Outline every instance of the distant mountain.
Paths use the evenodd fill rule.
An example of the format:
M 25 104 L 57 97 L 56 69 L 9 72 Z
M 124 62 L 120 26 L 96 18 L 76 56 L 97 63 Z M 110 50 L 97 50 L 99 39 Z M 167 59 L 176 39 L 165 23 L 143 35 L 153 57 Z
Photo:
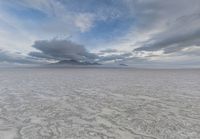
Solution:
M 110 64 L 112 63 L 108 64 L 102 64 L 95 62 L 82 62 L 75 60 L 61 60 L 61 61 L 54 63 L 52 63 L 45 66 L 52 67 L 92 67 L 107 68 L 117 68 L 117 67 L 119 68 L 122 67 L 120 68 L 125 67 L 129 67 L 129 66 L 123 63 L 116 63 Z
M 53 65 L 101 65 L 101 64 L 94 62 L 95 63 L 89 62 L 82 62 L 74 60 L 62 60 L 56 63 L 50 64 Z
M 128 66 L 128 65 L 121 63 L 121 64 L 118 65 L 122 66 Z

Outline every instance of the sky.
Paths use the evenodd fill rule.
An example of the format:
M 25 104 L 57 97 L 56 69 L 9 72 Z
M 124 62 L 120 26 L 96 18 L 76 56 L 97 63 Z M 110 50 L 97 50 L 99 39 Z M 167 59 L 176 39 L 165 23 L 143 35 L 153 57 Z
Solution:
M 0 66 L 9 64 L 13 65 L 20 64 L 44 64 L 64 60 L 74 60 L 84 62 L 96 62 L 104 64 L 126 64 L 130 66 L 137 67 L 190 67 L 188 68 L 200 67 L 200 0 L 0 0 Z

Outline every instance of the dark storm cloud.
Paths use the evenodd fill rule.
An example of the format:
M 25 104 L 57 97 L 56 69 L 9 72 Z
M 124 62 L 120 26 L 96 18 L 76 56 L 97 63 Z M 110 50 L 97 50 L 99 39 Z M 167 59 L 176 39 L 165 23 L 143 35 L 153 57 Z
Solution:
M 60 40 L 55 39 L 51 40 L 43 40 L 35 41 L 35 42 L 32 47 L 33 47 L 41 52 L 30 52 L 29 55 L 35 57 L 39 58 L 43 58 L 51 60 L 68 60 L 85 61 L 94 61 L 94 60 L 99 57 L 96 54 L 88 52 L 83 45 L 80 45 L 75 43 L 68 40 Z

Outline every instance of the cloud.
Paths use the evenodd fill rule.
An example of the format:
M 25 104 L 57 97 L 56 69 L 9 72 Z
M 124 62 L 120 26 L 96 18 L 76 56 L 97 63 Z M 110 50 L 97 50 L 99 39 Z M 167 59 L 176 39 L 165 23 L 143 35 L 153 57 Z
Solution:
M 89 13 L 81 13 L 77 15 L 74 20 L 76 21 L 74 21 L 76 26 L 80 29 L 81 32 L 85 32 L 90 30 L 90 27 L 91 29 L 94 25 L 95 17 L 93 14 Z
M 191 15 L 189 16 L 185 16 L 178 19 L 177 19 L 175 23 L 169 27 L 167 31 L 162 32 L 154 36 L 148 41 L 140 47 L 134 50 L 139 51 L 143 50 L 148 51 L 155 51 L 163 49 L 165 52 L 166 53 L 171 53 L 182 50 L 183 48 L 188 47 L 196 46 L 200 46 L 200 39 L 199 41 L 200 35 L 200 24 L 199 26 L 200 20 L 200 13 L 198 14 Z
M 199 45 L 200 29 L 200 2 L 197 0 L 193 0 L 189 1 L 185 0 L 167 1 L 152 0 L 148 2 L 144 1 L 138 2 L 140 10 L 137 10 L 136 15 L 140 16 L 139 21 L 139 25 L 137 29 L 143 32 L 147 32 L 153 30 L 156 32 L 149 34 L 148 38 L 149 39 L 142 44 L 138 46 L 137 51 L 152 51 L 163 50 L 167 53 L 177 52 L 186 47 L 190 47 L 194 45 Z
M 133 56 L 132 53 L 123 53 L 121 54 L 113 54 L 104 56 L 100 56 L 98 61 L 100 62 L 115 61 L 124 61 L 131 58 Z
M 12 63 L 17 64 L 38 64 L 43 62 L 41 61 L 37 60 L 33 58 L 22 54 L 23 53 L 15 52 L 11 52 L 3 50 L 0 49 L 0 63 L 7 63 L 14 64 Z
M 194 47 L 185 48 L 180 52 L 179 53 L 183 55 L 187 55 L 186 54 L 191 57 L 192 56 L 199 56 L 200 58 L 200 47 L 196 46 L 192 46 Z
M 116 49 L 104 49 L 106 50 L 101 50 L 100 53 L 113 53 L 120 52 Z
M 108 52 L 109 54 L 103 56 L 93 53 L 89 52 L 84 46 L 73 42 L 68 40 L 58 39 L 54 39 L 50 40 L 41 40 L 35 41 L 35 43 L 31 46 L 37 51 L 32 51 L 27 55 L 23 54 L 19 52 L 15 52 L 5 51 L 0 49 L 0 63 L 21 64 L 44 64 L 53 62 L 57 61 L 68 60 L 73 60 L 81 62 L 96 62 L 103 63 L 111 61 L 124 61 L 131 58 L 133 56 L 132 53 L 122 52 L 119 54 L 115 54 L 109 53 L 112 50 L 103 50 L 105 53 Z M 120 52 L 118 51 L 113 49 L 112 52 Z
M 54 39 L 50 40 L 39 40 L 35 42 L 32 46 L 34 48 L 38 50 L 39 51 L 33 51 L 29 53 L 29 57 L 30 56 L 41 59 L 53 60 L 57 61 L 66 60 L 73 60 L 83 62 L 87 61 L 88 62 L 95 62 L 104 63 L 110 61 L 124 61 L 132 57 L 133 55 L 132 53 L 126 52 L 120 52 L 116 50 L 101 50 L 105 53 L 104 54 L 108 52 L 118 52 L 118 54 L 112 54 L 102 55 L 89 52 L 84 46 L 73 42 L 68 40 L 65 40 Z
M 95 59 L 99 57 L 96 54 L 88 52 L 83 45 L 80 45 L 68 40 L 62 40 L 54 39 L 52 40 L 41 40 L 35 41 L 35 43 L 31 46 L 34 48 L 38 50 L 40 52 L 30 52 L 29 55 L 35 57 L 43 59 L 56 60 L 60 61 L 61 60 L 68 60 L 85 61 L 94 62 Z
M 173 62 L 181 63 L 181 58 L 183 62 L 189 60 L 193 60 L 191 57 L 198 61 L 200 42 L 200 0 L 171 0 L 167 1 L 157 0 L 104 0 L 100 1 L 86 0 L 66 0 L 36 0 L 32 1 L 28 0 L 24 0 L 18 1 L 14 0 L 0 1 L 0 47 L 6 50 L 1 52 L 2 60 L 7 61 L 20 62 L 26 59 L 31 60 L 58 60 L 72 59 L 82 61 L 97 61 L 101 62 L 121 60 L 134 63 L 138 61 L 149 66 L 150 63 L 159 62 L 165 64 L 166 62 Z M 65 40 L 46 40 L 59 35 L 68 36 L 75 42 Z M 10 50 L 16 50 L 26 54 L 29 53 L 28 57 L 22 54 L 11 53 Z M 91 53 L 90 48 L 95 51 L 97 53 Z M 187 62 L 188 64 L 194 62 Z

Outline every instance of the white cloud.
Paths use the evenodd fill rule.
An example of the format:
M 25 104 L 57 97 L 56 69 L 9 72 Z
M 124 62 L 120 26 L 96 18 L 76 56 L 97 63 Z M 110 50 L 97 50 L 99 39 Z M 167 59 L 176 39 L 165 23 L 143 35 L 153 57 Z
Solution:
M 81 32 L 85 32 L 90 30 L 94 25 L 95 17 L 93 14 L 89 13 L 81 13 L 77 15 L 76 15 L 74 20 L 75 24 L 80 30 Z

